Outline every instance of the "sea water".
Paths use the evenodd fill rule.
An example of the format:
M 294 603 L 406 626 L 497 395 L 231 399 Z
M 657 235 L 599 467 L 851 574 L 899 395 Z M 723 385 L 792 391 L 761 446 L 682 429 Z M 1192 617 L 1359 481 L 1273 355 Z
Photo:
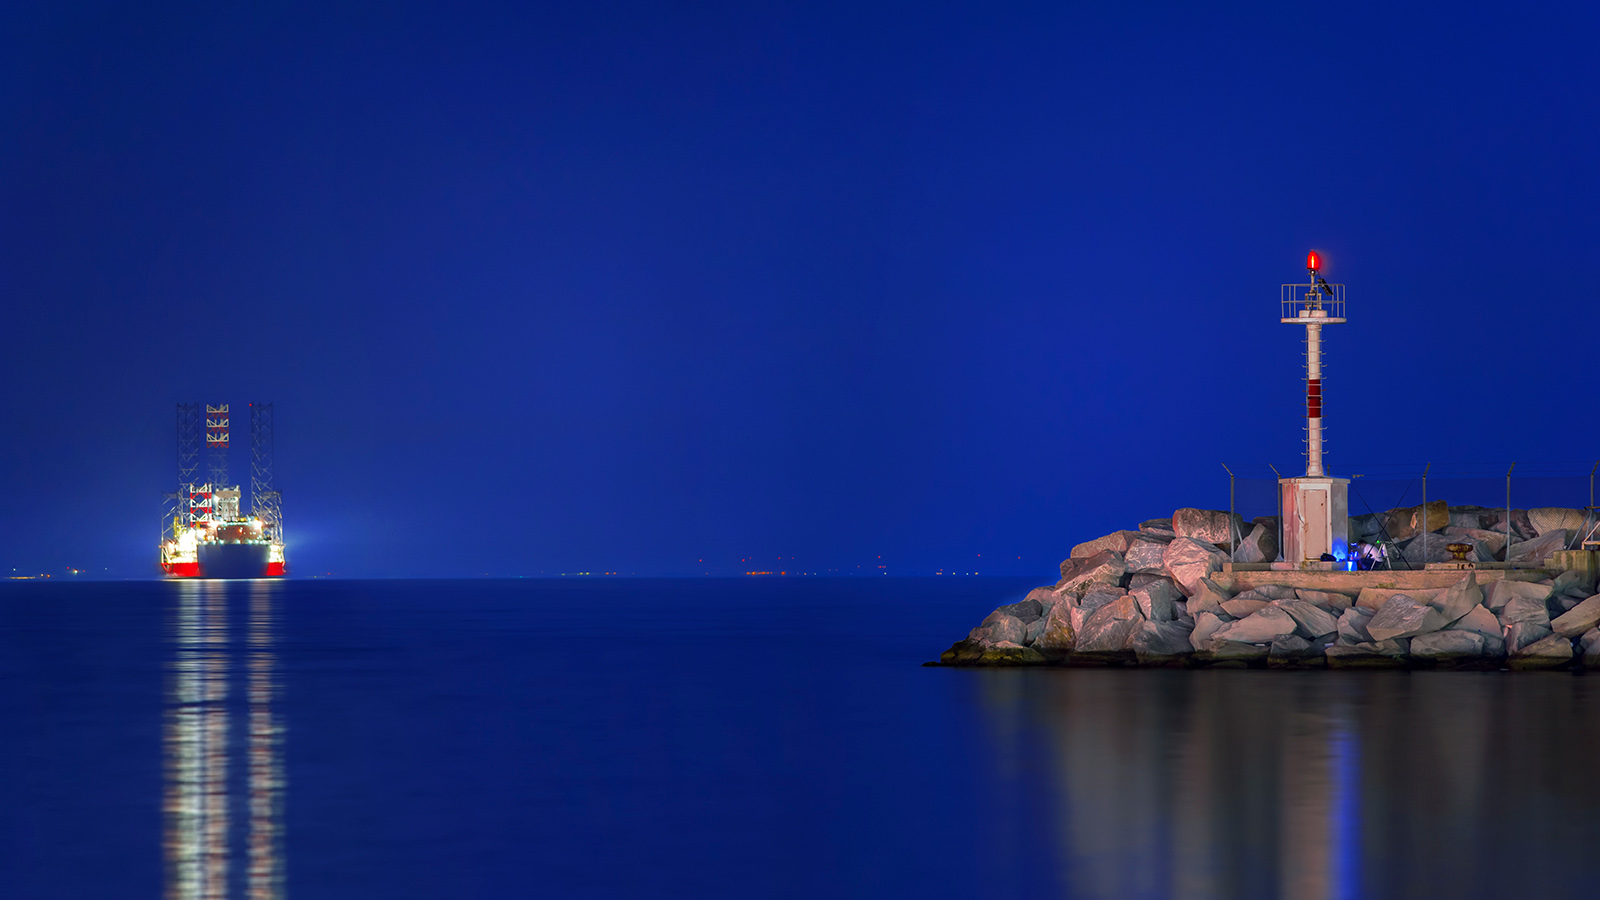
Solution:
M 1586 896 L 1595 889 L 1589 861 L 1600 834 L 1600 677 L 1552 673 L 996 670 L 920 668 L 997 605 L 1019 599 L 1032 584 L 1014 579 L 792 579 L 10 583 L 0 591 L 0 897 L 417 898 L 464 897 L 1443 897 Z

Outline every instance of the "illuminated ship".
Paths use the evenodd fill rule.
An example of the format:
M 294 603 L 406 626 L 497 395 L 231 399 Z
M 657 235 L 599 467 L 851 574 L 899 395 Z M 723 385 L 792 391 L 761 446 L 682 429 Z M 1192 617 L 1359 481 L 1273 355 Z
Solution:
M 160 549 L 160 563 L 168 576 L 199 578 L 249 578 L 282 577 L 285 573 L 280 494 L 273 486 L 273 404 L 250 404 L 252 457 L 250 515 L 241 513 L 241 487 L 228 484 L 229 404 L 206 405 L 203 429 L 210 479 L 202 483 L 196 477 L 199 466 L 201 425 L 200 404 L 177 405 L 178 461 L 178 490 L 165 495 L 168 503 Z

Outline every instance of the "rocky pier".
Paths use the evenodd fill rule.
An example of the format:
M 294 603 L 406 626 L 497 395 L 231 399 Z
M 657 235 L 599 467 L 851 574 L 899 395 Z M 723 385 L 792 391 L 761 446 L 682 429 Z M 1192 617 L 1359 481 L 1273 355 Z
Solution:
M 1247 522 L 1229 512 L 1188 508 L 1078 545 L 1060 567 L 1061 579 L 993 612 L 942 655 L 938 664 L 955 666 L 1099 665 L 1172 667 L 1564 669 L 1600 669 L 1600 595 L 1596 592 L 1594 553 L 1568 551 L 1585 525 L 1584 510 L 1554 508 L 1519 510 L 1453 507 L 1440 502 L 1350 519 L 1350 540 L 1384 538 L 1397 571 L 1361 572 L 1276 568 L 1278 523 L 1273 516 Z M 1455 560 L 1449 545 L 1466 546 L 1465 561 Z

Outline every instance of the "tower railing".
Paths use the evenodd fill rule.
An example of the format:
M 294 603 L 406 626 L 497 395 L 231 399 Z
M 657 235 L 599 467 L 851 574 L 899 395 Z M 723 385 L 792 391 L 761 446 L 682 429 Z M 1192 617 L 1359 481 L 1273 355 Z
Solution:
M 1284 284 L 1280 285 L 1280 318 L 1284 323 L 1299 322 L 1311 319 L 1345 320 L 1345 284 L 1321 282 L 1316 283 Z

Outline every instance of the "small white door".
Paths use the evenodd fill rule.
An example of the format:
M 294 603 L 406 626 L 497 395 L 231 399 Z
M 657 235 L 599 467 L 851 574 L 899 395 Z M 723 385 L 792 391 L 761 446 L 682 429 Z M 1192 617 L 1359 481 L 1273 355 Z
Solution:
M 1307 490 L 1305 494 L 1305 529 L 1304 558 L 1308 560 L 1319 560 L 1324 553 L 1330 552 L 1331 548 L 1329 531 L 1330 519 L 1328 511 L 1328 492 L 1324 490 Z

